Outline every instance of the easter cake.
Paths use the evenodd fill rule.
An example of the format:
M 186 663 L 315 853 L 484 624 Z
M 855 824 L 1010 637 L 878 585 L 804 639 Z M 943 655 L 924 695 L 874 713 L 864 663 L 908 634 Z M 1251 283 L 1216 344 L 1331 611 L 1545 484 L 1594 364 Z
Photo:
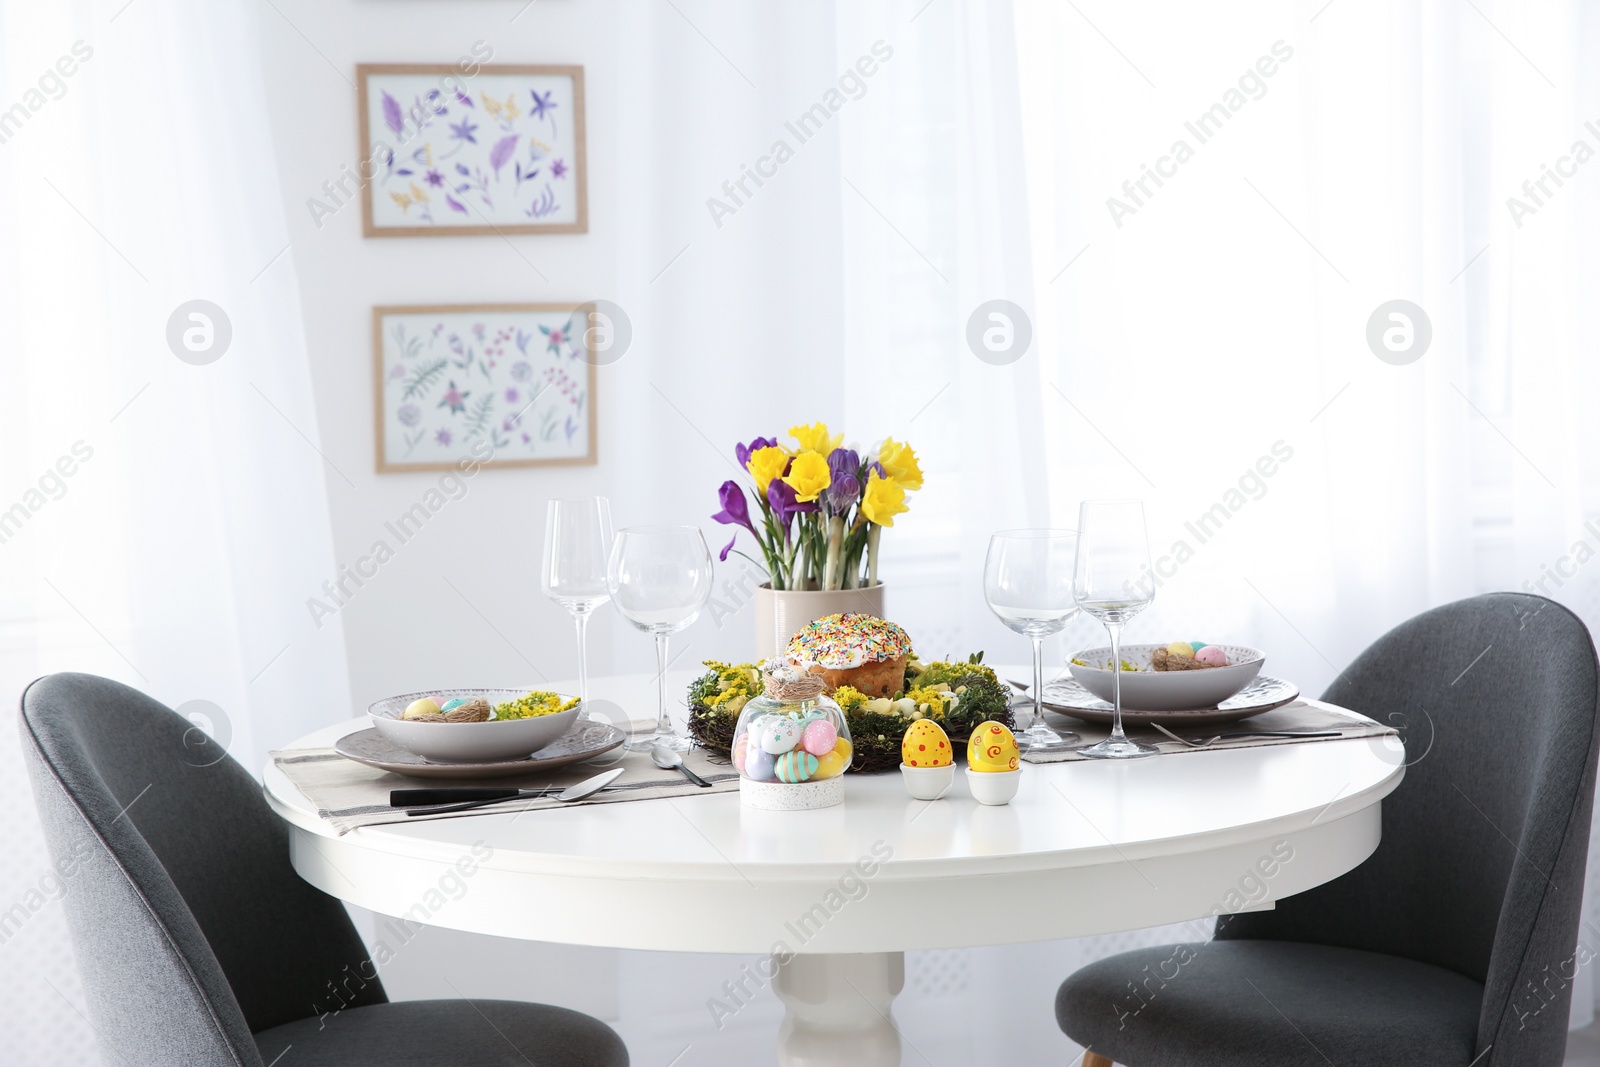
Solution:
M 912 647 L 911 640 L 904 630 L 894 623 L 864 613 L 838 613 L 813 621 L 795 634 L 787 647 L 787 655 L 790 662 L 823 679 L 826 692 L 831 693 L 840 686 L 848 686 L 871 697 L 891 697 L 902 688 Z

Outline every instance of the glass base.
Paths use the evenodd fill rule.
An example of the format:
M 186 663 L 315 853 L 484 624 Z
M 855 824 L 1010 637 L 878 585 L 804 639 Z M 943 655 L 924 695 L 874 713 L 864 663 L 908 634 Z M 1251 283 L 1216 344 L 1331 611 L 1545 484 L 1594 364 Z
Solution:
M 1070 731 L 1057 731 L 1042 722 L 1038 722 L 1026 729 L 1015 734 L 1015 740 L 1022 750 L 1065 748 L 1081 744 L 1081 739 L 1079 735 Z
M 1160 751 L 1156 747 L 1127 739 L 1116 740 L 1108 739 L 1097 744 L 1078 751 L 1080 755 L 1091 758 L 1117 759 L 1138 758 L 1157 755 Z
M 649 735 L 643 735 L 629 740 L 624 746 L 627 751 L 648 751 L 658 745 L 673 751 L 688 752 L 693 746 L 693 740 L 690 736 L 668 733 L 654 732 Z

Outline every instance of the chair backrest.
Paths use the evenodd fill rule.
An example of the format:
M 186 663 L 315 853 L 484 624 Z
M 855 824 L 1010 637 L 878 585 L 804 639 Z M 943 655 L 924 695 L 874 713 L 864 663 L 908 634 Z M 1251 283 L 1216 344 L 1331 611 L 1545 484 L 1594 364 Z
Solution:
M 1219 918 L 1218 938 L 1263 938 L 1329 944 L 1402 956 L 1453 970 L 1485 984 L 1476 1055 L 1493 1048 L 1483 1063 L 1561 1063 L 1573 975 L 1600 950 L 1600 930 L 1578 934 L 1595 782 L 1600 684 L 1594 645 L 1584 624 L 1560 604 L 1535 596 L 1497 592 L 1433 609 L 1397 627 L 1374 643 L 1335 680 L 1324 699 L 1401 728 L 1408 762 L 1405 780 L 1382 805 L 1382 841 L 1371 858 L 1343 877 L 1279 903 L 1274 911 Z
M 383 1002 L 385 996 L 342 904 L 299 879 L 290 864 L 287 828 L 267 807 L 259 784 L 215 742 L 186 719 L 134 689 L 91 675 L 59 674 L 36 680 L 22 697 L 21 731 L 33 789 L 50 848 L 64 874 L 66 914 L 93 1021 L 109 1062 L 261 1066 L 251 1032 L 344 1007 Z

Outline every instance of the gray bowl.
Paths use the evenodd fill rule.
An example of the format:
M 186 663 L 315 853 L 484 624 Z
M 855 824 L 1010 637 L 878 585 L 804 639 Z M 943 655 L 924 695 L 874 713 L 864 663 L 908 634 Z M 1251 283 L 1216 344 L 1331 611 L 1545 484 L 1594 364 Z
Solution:
M 408 721 L 399 718 L 409 704 L 423 697 L 470 700 L 482 697 L 492 706 L 526 696 L 528 689 L 441 689 L 391 696 L 369 705 L 369 715 L 375 728 L 387 740 L 423 758 L 437 762 L 483 762 L 524 758 L 556 741 L 572 727 L 581 712 L 581 705 L 560 713 L 532 718 L 463 723 L 447 723 Z
M 1264 652 L 1247 646 L 1219 645 L 1228 655 L 1229 666 L 1204 669 L 1160 672 L 1149 670 L 1151 652 L 1166 645 L 1143 644 L 1122 646 L 1121 658 L 1143 670 L 1121 672 L 1122 703 L 1125 709 L 1148 711 L 1174 711 L 1213 707 L 1241 691 L 1254 680 L 1264 664 Z M 1109 646 L 1082 650 L 1072 657 L 1100 667 L 1069 663 L 1069 669 L 1076 680 L 1097 697 L 1109 703 L 1113 701 L 1113 677 L 1109 667 L 1111 653 Z

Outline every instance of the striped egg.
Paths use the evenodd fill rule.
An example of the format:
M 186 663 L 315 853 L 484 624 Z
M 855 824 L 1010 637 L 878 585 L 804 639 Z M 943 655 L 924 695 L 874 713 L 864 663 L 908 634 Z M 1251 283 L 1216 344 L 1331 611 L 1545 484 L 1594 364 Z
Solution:
M 811 778 L 818 768 L 819 762 L 817 757 L 801 749 L 795 749 L 779 755 L 776 761 L 776 775 L 779 781 L 792 784 L 803 782 Z

